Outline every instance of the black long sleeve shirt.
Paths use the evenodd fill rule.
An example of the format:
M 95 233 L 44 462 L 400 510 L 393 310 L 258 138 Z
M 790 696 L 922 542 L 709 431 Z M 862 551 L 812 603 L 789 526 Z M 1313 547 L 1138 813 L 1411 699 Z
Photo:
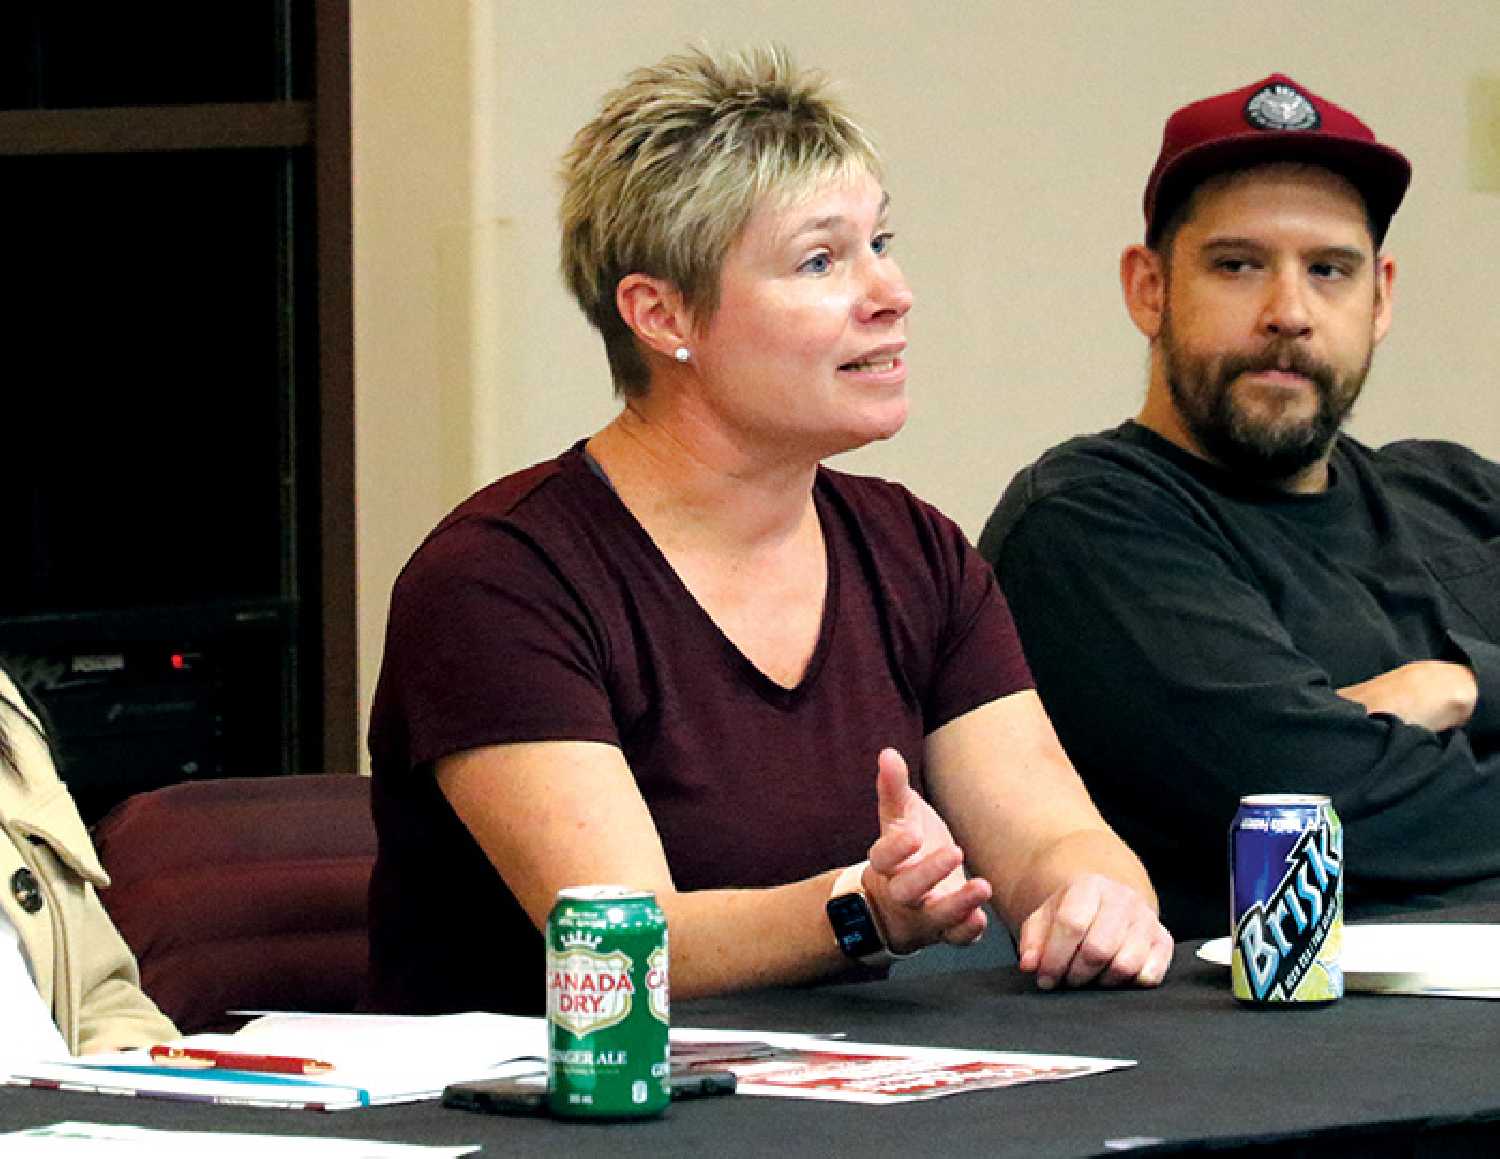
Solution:
M 1214 935 L 1228 929 L 1227 831 L 1240 795 L 1257 792 L 1329 793 L 1345 825 L 1348 912 L 1352 918 L 1500 893 L 1500 466 L 1451 443 L 1403 441 L 1375 451 L 1341 435 L 1332 454 L 1330 488 L 1317 495 L 1289 495 L 1239 481 L 1133 422 L 1112 431 L 1070 441 L 1045 455 L 1013 480 L 985 528 L 979 547 L 997 570 L 1041 694 L 1064 744 L 1107 818 L 1144 859 L 1160 895 L 1165 923 L 1180 937 Z M 1365 709 L 1335 692 L 1419 658 L 1466 661 L 1478 677 L 1479 701 L 1468 725 L 1440 733 Z

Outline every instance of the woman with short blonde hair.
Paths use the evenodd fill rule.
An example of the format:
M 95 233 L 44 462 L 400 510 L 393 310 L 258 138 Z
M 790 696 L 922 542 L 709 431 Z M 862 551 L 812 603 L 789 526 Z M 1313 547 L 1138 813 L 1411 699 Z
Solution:
M 786 204 L 816 187 L 863 172 L 879 179 L 883 169 L 873 143 L 832 97 L 821 74 L 796 71 L 786 50 L 770 45 L 738 55 L 692 52 L 637 71 L 606 99 L 598 115 L 578 133 L 564 158 L 561 263 L 564 279 L 586 315 L 604 337 L 618 394 L 642 392 L 650 380 L 630 330 L 618 313 L 614 291 L 621 277 L 635 271 L 671 282 L 704 322 L 717 307 L 719 270 L 728 251 L 759 203 Z
M 827 469 L 824 458 L 895 434 L 906 420 L 906 321 L 913 299 L 893 255 L 888 201 L 873 145 L 817 79 L 769 47 L 738 54 L 686 53 L 634 73 L 577 135 L 564 163 L 562 270 L 585 312 L 602 333 L 622 411 L 603 429 L 556 458 L 499 480 L 456 508 L 422 544 L 397 581 L 370 732 L 379 851 L 371 892 L 373 1002 L 385 1010 L 541 1009 L 542 923 L 559 888 L 611 882 L 655 891 L 670 921 L 674 998 L 822 978 L 875 967 L 939 941 L 967 945 L 983 933 L 988 900 L 1020 935 L 1020 961 L 1043 985 L 1156 983 L 1172 951 L 1142 867 L 1100 819 L 1049 728 L 993 575 L 951 521 L 895 484 Z

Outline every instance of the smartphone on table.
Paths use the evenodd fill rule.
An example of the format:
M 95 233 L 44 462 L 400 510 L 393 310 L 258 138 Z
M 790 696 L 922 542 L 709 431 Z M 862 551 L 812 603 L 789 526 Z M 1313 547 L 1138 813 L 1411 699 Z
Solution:
M 445 1088 L 442 1098 L 442 1106 L 484 1113 L 544 1117 L 547 1113 L 547 1078 L 544 1070 L 516 1075 L 452 1083 Z M 672 1101 L 734 1093 L 737 1079 L 733 1072 L 726 1070 L 692 1070 L 674 1073 L 669 1081 Z

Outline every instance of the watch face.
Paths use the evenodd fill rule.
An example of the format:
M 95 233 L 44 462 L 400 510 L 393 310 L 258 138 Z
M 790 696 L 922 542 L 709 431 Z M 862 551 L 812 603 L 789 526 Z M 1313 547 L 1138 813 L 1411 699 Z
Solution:
M 851 958 L 860 959 L 884 950 L 885 945 L 865 897 L 858 893 L 848 893 L 829 899 L 826 907 L 830 922 L 842 951 Z

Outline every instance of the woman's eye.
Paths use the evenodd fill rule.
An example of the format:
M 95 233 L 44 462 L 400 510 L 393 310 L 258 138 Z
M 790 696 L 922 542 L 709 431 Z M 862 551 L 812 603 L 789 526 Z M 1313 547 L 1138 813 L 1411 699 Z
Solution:
M 819 274 L 828 272 L 831 268 L 832 264 L 831 256 L 826 253 L 817 253 L 805 260 L 799 267 L 800 272 Z
M 871 241 L 871 249 L 878 256 L 884 256 L 890 249 L 894 239 L 894 233 L 887 232 L 878 235 Z

